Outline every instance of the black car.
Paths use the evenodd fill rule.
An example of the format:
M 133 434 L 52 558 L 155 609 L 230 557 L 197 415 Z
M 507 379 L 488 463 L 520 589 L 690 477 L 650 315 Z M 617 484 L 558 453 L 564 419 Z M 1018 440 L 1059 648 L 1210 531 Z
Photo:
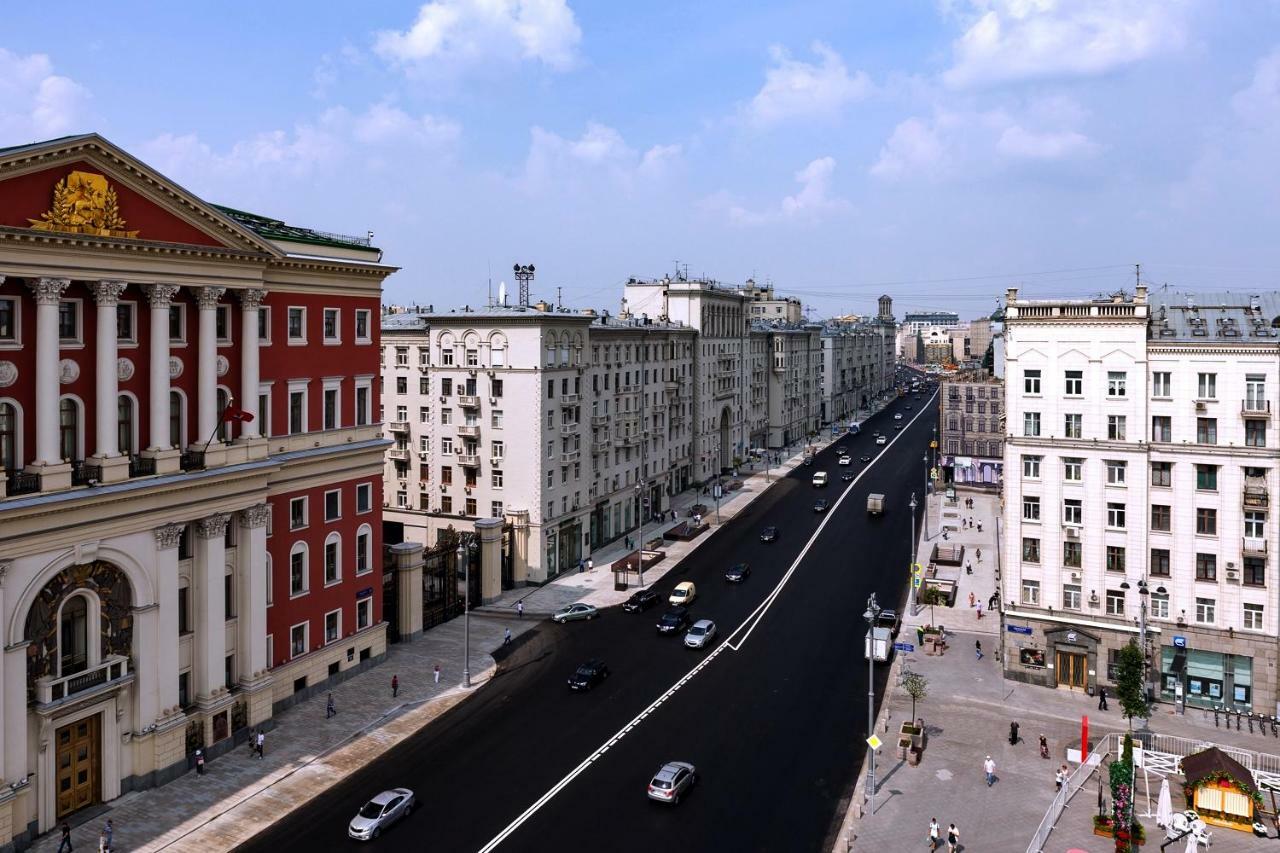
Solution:
M 851 472 L 846 472 L 841 476 L 842 481 L 849 482 L 853 480 L 856 476 Z
M 903 427 L 903 425 L 899 423 L 900 424 L 895 424 L 895 430 L 901 430 Z
M 826 499 L 818 499 L 814 505 L 814 511 L 817 513 L 821 513 L 827 511 L 830 502 Z
M 750 566 L 746 563 L 739 563 L 732 566 L 726 571 L 725 576 L 726 581 L 737 583 L 744 581 L 750 574 Z
M 659 633 L 666 634 L 677 633 L 688 627 L 690 623 L 689 611 L 687 607 L 676 606 L 667 610 L 662 616 L 656 626 Z
M 867 463 L 871 461 L 871 456 L 867 455 L 860 456 L 860 462 Z
M 634 593 L 623 605 L 624 611 L 631 612 L 642 612 L 660 601 L 660 594 L 655 589 L 646 589 Z
M 847 448 L 844 446 L 838 446 L 836 449 L 836 454 L 840 456 L 847 455 Z
M 760 536 L 760 541 L 765 543 L 777 541 L 779 535 L 779 531 L 777 527 L 773 526 L 768 526 L 763 529 Z
M 567 683 L 570 689 L 577 691 L 585 691 L 594 688 L 611 674 L 607 666 L 602 660 L 594 659 L 583 663 L 568 679 Z

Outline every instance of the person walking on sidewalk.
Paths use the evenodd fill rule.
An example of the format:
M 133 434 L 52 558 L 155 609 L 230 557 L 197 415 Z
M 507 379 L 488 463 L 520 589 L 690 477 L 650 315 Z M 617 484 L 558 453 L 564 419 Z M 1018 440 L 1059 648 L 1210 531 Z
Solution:
M 326 711 L 326 719 L 336 715 L 336 710 L 334 700 L 331 692 L 327 696 Z
M 522 600 L 517 602 L 516 606 L 518 618 L 522 619 L 524 610 L 523 602 Z
M 437 684 L 440 682 L 441 670 L 439 663 L 434 664 L 434 683 Z
M 398 697 L 398 690 L 399 686 L 398 675 L 394 674 L 391 680 L 391 686 L 393 693 L 393 699 Z
M 69 853 L 73 850 L 70 825 L 64 821 L 60 826 L 61 838 L 57 853 L 63 853 L 64 849 Z
M 507 645 L 510 644 L 512 640 L 512 636 L 509 628 L 504 630 L 504 636 L 503 645 Z
M 998 604 L 999 598 L 998 590 L 997 592 L 993 592 L 991 596 L 988 600 L 988 610 L 994 610 Z
M 1109 710 L 1108 709 L 1106 688 L 1100 685 L 1098 695 L 1098 710 L 1105 711 Z
M 1065 781 L 1065 776 L 1060 766 L 1055 772 L 1055 791 L 1061 791 L 1062 788 Z
M 987 755 L 983 765 L 985 776 L 988 787 L 990 787 L 994 784 L 995 778 L 995 763 L 991 756 Z
M 265 734 L 263 730 L 259 729 L 255 738 L 255 744 L 258 758 L 261 759 L 264 757 L 265 741 Z
M 979 619 L 983 618 L 983 603 L 979 601 L 977 604 L 977 618 Z
M 955 853 L 958 847 L 959 841 L 959 833 L 954 823 L 951 823 L 948 828 L 947 837 L 948 853 Z
M 594 563 L 593 558 L 589 557 L 587 559 L 587 566 L 588 572 L 594 572 Z
M 195 760 L 197 775 L 203 776 L 205 772 L 205 759 L 202 749 L 197 749 L 195 753 Z
M 103 829 L 103 834 L 105 842 L 105 849 L 110 852 L 113 848 L 113 838 L 114 828 L 112 819 L 108 818 Z
M 935 852 L 940 842 L 940 827 L 935 817 L 930 819 L 928 835 L 930 850 Z
M 578 573 L 580 574 L 585 571 L 585 562 L 581 557 L 578 562 Z
M 983 653 L 980 640 L 976 640 L 975 644 L 976 660 L 983 660 Z

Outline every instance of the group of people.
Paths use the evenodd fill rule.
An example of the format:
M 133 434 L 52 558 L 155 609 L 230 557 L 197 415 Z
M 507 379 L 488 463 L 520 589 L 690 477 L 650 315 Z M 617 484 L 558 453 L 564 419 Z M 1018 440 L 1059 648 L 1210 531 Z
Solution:
M 941 843 L 940 826 L 936 818 L 930 819 L 929 830 L 929 842 L 931 851 L 936 851 Z M 948 828 L 946 834 L 946 841 L 948 853 L 955 853 L 959 845 L 959 833 L 955 824 L 951 823 Z
M 98 849 L 101 853 L 110 853 L 113 849 L 113 840 L 114 828 L 112 819 L 108 818 L 99 836 Z M 73 850 L 70 825 L 64 821 L 60 826 L 61 837 L 57 853 L 61 853 L 65 850 L 69 853 Z

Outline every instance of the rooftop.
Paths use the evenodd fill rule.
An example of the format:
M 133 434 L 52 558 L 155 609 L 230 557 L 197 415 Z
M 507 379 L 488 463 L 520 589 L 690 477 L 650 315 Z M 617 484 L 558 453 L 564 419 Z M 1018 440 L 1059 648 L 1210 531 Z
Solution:
M 351 236 L 319 231 L 312 229 L 289 225 L 280 220 L 219 205 L 211 205 L 223 214 L 262 237 L 271 240 L 280 240 L 317 245 L 345 248 L 359 248 L 377 251 L 372 245 L 371 235 L 364 237 Z
M 1150 293 L 1151 315 L 1147 336 L 1153 341 L 1180 341 L 1184 342 L 1229 341 L 1240 343 L 1280 343 L 1280 292 L 1266 292 L 1257 294 L 1211 293 L 1188 293 L 1175 291 L 1157 290 Z

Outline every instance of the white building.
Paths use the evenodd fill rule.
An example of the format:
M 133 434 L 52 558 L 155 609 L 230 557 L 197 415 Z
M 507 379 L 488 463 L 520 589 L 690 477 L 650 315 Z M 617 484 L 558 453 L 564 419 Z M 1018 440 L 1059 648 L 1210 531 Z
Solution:
M 1031 682 L 1080 689 L 1112 681 L 1110 664 L 1118 648 L 1139 636 L 1144 603 L 1154 689 L 1165 701 L 1183 697 L 1192 705 L 1225 704 L 1269 713 L 1276 703 L 1277 585 L 1271 560 L 1278 543 L 1268 499 L 1280 484 L 1272 396 L 1280 385 L 1280 294 L 1246 297 L 1226 295 L 1150 298 L 1141 285 L 1134 295 L 1098 300 L 1019 300 L 1016 289 L 1009 290 L 1005 317 L 1007 438 L 1004 565 L 1008 567 L 1009 624 L 1031 629 L 1005 659 L 1008 676 Z

